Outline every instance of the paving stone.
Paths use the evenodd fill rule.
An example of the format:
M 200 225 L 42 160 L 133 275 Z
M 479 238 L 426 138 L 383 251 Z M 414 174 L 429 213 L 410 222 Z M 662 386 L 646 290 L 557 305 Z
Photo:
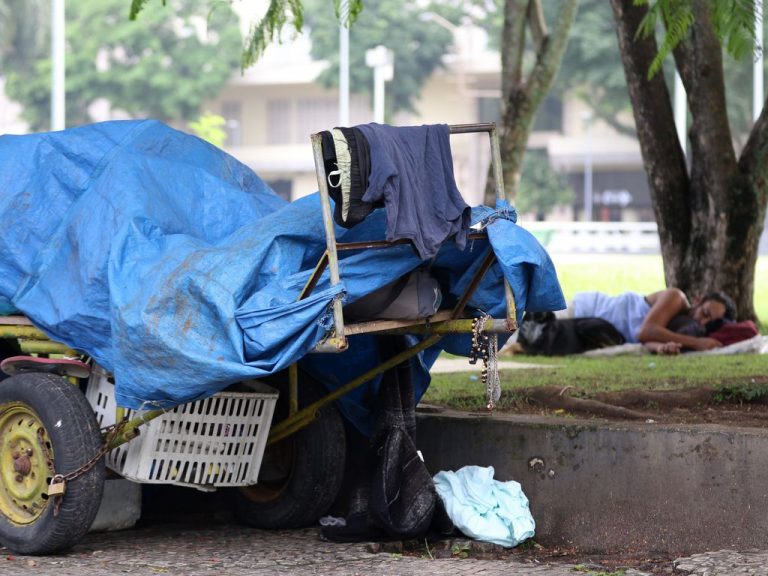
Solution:
M 524 562 L 513 559 L 494 560 L 458 557 L 453 551 L 459 549 L 494 553 L 495 548 L 469 540 L 457 539 L 430 549 L 432 556 L 415 557 L 401 554 L 402 547 L 374 543 L 342 544 L 321 541 L 317 529 L 269 532 L 228 525 L 220 525 L 206 529 L 187 525 L 162 525 L 120 532 L 89 534 L 66 555 L 48 557 L 17 556 L 0 548 L 0 575 L 75 576 L 95 576 L 128 574 L 138 576 L 289 576 L 303 574 L 318 576 L 507 576 L 571 576 L 591 573 L 574 570 L 574 565 Z M 680 576 L 768 576 L 768 551 L 746 551 L 720 550 L 677 559 L 670 564 L 668 573 Z M 625 571 L 625 576 L 651 576 L 644 572 L 631 569 Z M 605 573 L 605 569 L 589 566 L 593 574 Z
M 539 564 L 510 560 L 491 560 L 455 557 L 439 558 L 405 556 L 397 552 L 388 552 L 384 546 L 374 547 L 379 553 L 371 553 L 371 545 L 322 542 L 316 529 L 269 532 L 227 525 L 204 529 L 181 525 L 164 525 L 111 533 L 89 534 L 67 554 L 53 557 L 17 556 L 0 549 L 0 575 L 75 576 L 96 576 L 128 574 L 136 576 L 286 576 L 291 575 L 340 576 L 499 576 L 511 574 L 518 576 L 574 576 L 573 566 L 562 564 Z M 627 572 L 628 576 L 648 576 L 638 572 Z M 467 540 L 464 545 L 468 548 L 478 544 Z
M 675 574 L 682 574 L 694 576 L 734 576 L 738 575 L 761 576 L 768 576 L 768 551 L 748 551 L 742 552 L 731 550 L 721 550 L 693 555 L 689 557 L 678 559 L 674 561 Z

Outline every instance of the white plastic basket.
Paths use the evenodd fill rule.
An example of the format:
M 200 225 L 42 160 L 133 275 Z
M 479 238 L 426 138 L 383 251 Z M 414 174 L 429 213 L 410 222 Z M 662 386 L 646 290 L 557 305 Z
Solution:
M 184 485 L 204 490 L 219 487 L 252 485 L 256 483 L 277 398 L 278 392 L 262 383 L 252 382 L 252 386 L 259 391 L 243 393 L 222 392 L 205 399 L 181 405 L 141 426 L 139 436 L 107 453 L 106 465 L 124 477 L 137 482 Z M 96 413 L 100 426 L 105 427 L 115 423 L 116 405 L 113 385 L 105 371 L 96 365 L 90 377 L 86 396 Z M 127 410 L 128 417 L 132 418 L 141 412 Z

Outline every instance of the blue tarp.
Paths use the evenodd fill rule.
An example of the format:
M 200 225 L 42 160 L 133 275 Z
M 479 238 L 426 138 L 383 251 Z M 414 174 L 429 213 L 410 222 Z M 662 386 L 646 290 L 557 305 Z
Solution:
M 0 240 L 0 309 L 21 311 L 52 338 L 88 354 L 115 375 L 117 403 L 130 408 L 166 407 L 210 395 L 239 380 L 272 374 L 299 360 L 331 389 L 370 368 L 377 355 L 372 337 L 354 337 L 349 352 L 339 355 L 306 355 L 324 337 L 331 322 L 330 305 L 336 297 L 352 302 L 423 264 L 409 245 L 349 254 L 341 260 L 342 285 L 331 288 L 327 271 L 310 297 L 297 303 L 297 297 L 324 250 L 325 240 L 318 193 L 290 203 L 279 198 L 253 171 L 214 146 L 155 121 L 125 121 L 96 124 L 53 133 L 0 137 L 0 218 L 5 228 Z M 482 206 L 472 211 L 474 220 L 486 220 L 491 244 L 499 259 L 470 302 L 470 307 L 499 316 L 504 313 L 502 274 L 510 281 L 520 312 L 562 309 L 565 305 L 550 258 L 534 238 L 514 223 L 514 210 L 504 203 L 496 211 Z M 445 244 L 431 265 L 450 293 L 461 294 L 489 246 L 481 239 L 460 252 L 451 241 Z M 383 238 L 386 226 L 384 210 L 378 210 L 354 229 L 336 228 L 340 242 Z M 342 403 L 342 409 L 360 428 L 366 429 L 364 391 Z M 423 352 L 415 369 L 420 393 L 429 382 L 427 369 L 440 350 Z M 447 337 L 441 345 L 457 353 L 468 353 L 466 336 Z

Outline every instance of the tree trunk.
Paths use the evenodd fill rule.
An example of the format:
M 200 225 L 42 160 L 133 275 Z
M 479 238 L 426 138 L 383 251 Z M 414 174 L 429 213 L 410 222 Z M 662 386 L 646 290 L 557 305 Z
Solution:
M 567 42 L 569 32 L 578 7 L 578 0 L 563 0 L 552 34 L 548 33 L 541 13 L 540 0 L 506 0 L 502 38 L 502 116 L 500 134 L 500 147 L 505 191 L 508 199 L 513 200 L 516 196 L 529 135 L 538 107 L 549 90 L 559 68 Z M 523 69 L 523 59 L 525 52 L 526 23 L 530 26 L 536 53 L 535 63 L 526 78 Z M 493 188 L 490 184 L 486 188 L 486 203 L 493 204 Z
M 758 190 L 758 186 L 766 187 L 767 179 L 749 174 L 761 162 L 753 157 L 765 158 L 766 136 L 751 138 L 741 162 L 737 162 L 726 112 L 721 45 L 715 33 L 704 0 L 694 0 L 695 20 L 688 37 L 674 49 L 675 60 L 686 90 L 692 122 L 689 133 L 691 166 L 689 174 L 685 158 L 677 137 L 669 92 L 661 72 L 649 80 L 646 75 L 658 48 L 653 37 L 634 39 L 639 24 L 648 9 L 646 5 L 635 6 L 634 0 L 612 0 L 620 48 L 661 243 L 666 285 L 680 288 L 691 296 L 721 289 L 734 298 L 741 318 L 754 318 L 753 297 L 757 248 L 765 214 L 765 190 Z

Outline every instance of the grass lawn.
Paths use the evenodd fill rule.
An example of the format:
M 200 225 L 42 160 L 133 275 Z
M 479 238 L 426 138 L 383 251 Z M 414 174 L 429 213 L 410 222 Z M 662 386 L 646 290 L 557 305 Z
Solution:
M 502 409 L 517 400 L 516 390 L 537 386 L 571 386 L 573 394 L 588 395 L 593 392 L 639 389 L 668 390 L 704 386 L 721 387 L 724 395 L 750 397 L 768 392 L 768 356 L 749 355 L 731 356 L 687 356 L 665 357 L 651 356 L 596 358 L 572 357 L 547 358 L 516 355 L 506 359 L 542 365 L 542 369 L 519 369 L 502 371 Z M 630 290 L 646 294 L 665 287 L 661 257 L 653 255 L 577 255 L 553 254 L 553 258 L 566 300 L 571 299 L 576 292 L 594 290 L 615 294 Z M 482 409 L 485 405 L 485 393 L 479 379 L 480 367 L 476 371 L 451 374 L 435 374 L 423 401 L 463 409 Z M 755 282 L 755 309 L 762 321 L 761 332 L 768 333 L 768 257 L 758 259 Z
M 553 254 L 552 257 L 566 300 L 570 300 L 575 293 L 585 291 L 598 291 L 610 294 L 618 294 L 629 290 L 645 294 L 663 289 L 665 285 L 661 257 L 657 255 L 647 255 Z M 763 324 L 763 328 L 768 328 L 768 257 L 759 257 L 755 273 L 754 305 L 756 312 Z
M 578 356 L 552 358 L 515 355 L 512 361 L 539 364 L 541 368 L 501 370 L 502 399 L 498 408 L 503 409 L 519 399 L 519 390 L 539 386 L 572 387 L 571 394 L 588 396 L 594 392 L 617 391 L 630 389 L 667 390 L 706 386 L 722 388 L 724 397 L 742 397 L 747 400 L 757 395 L 768 395 L 768 355 L 710 356 L 625 356 L 604 358 L 590 358 Z M 431 383 L 422 402 L 470 410 L 482 409 L 485 405 L 485 391 L 480 381 L 479 369 L 475 372 L 434 374 Z

